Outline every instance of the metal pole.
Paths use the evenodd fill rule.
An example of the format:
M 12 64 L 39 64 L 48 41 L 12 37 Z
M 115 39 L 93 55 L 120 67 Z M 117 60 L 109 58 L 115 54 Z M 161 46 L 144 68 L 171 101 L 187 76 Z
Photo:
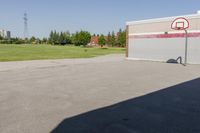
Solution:
M 186 29 L 185 30 L 185 60 L 184 65 L 186 66 L 187 65 L 187 61 L 188 51 L 188 33 Z

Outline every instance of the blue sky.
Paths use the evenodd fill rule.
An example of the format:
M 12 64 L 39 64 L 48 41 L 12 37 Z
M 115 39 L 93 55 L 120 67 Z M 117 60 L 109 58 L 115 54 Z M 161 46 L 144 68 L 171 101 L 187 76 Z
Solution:
M 110 31 L 114 30 L 116 31 L 120 28 L 124 28 L 126 21 L 138 20 L 152 18 L 172 16 L 178 15 L 191 14 L 196 13 L 197 10 L 200 10 L 200 0 L 0 0 L 0 29 L 7 29 L 11 31 L 13 36 L 23 37 L 23 13 L 26 11 L 28 14 L 29 37 L 33 35 L 40 38 L 48 36 L 51 30 L 63 31 L 67 31 L 74 32 L 80 30 L 87 30 L 91 32 L 91 33 L 106 34 Z

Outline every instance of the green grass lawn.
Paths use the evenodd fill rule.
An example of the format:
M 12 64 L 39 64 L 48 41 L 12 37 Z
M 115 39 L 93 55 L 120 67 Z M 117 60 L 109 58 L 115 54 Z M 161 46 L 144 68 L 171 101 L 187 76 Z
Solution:
M 55 59 L 74 58 L 87 58 L 94 57 L 102 55 L 111 54 L 125 53 L 125 49 L 123 48 L 88 48 L 72 46 L 61 46 L 41 45 L 18 45 L 4 44 L 0 44 L 0 61 L 13 61 L 30 60 L 34 60 L 51 59 Z

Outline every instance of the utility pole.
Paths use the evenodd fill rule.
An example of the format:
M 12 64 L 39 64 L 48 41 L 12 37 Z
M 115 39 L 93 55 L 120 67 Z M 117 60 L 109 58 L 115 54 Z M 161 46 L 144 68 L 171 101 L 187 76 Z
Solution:
M 24 21 L 24 39 L 28 39 L 29 38 L 28 27 L 28 20 L 27 13 L 25 11 L 23 19 Z
M 186 66 L 187 65 L 187 61 L 188 51 L 188 32 L 185 28 L 185 61 L 184 65 Z

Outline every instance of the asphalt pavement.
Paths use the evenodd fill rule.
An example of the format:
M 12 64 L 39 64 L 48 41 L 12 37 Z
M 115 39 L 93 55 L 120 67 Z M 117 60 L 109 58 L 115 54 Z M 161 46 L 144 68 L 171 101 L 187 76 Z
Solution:
M 51 60 L 34 61 L 0 62 L 0 133 L 46 133 L 50 132 L 55 133 L 145 133 L 195 133 L 200 132 L 200 65 L 193 65 L 183 66 L 179 64 L 169 64 L 161 62 L 141 61 L 134 61 L 126 60 L 124 55 L 109 55 L 86 59 L 73 59 Z

